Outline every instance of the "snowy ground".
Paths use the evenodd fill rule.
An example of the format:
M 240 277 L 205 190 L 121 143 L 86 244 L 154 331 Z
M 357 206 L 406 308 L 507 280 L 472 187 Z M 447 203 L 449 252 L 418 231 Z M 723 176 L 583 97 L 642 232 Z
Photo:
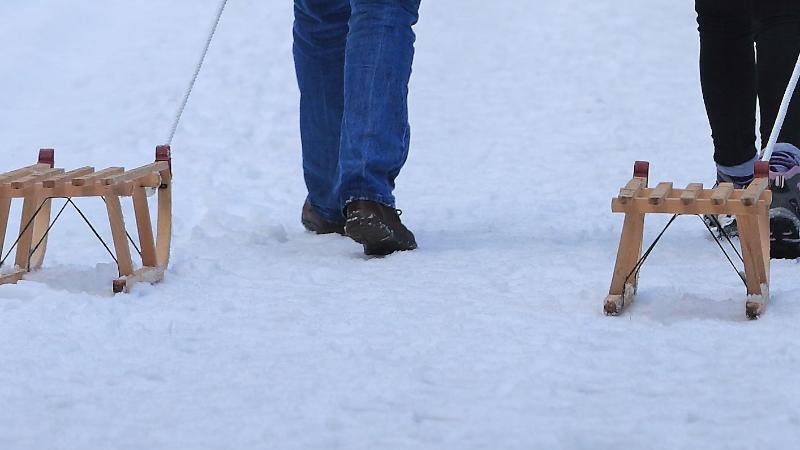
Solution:
M 0 286 L 0 449 L 437 448 L 462 449 L 610 449 L 615 448 L 740 449 L 793 448 L 800 435 L 798 266 L 792 261 L 773 264 L 772 306 L 760 322 L 744 321 L 744 289 L 696 219 L 684 218 L 666 238 L 642 274 L 639 302 L 621 318 L 605 318 L 602 313 L 622 219 L 610 213 L 610 197 L 627 181 L 633 159 L 650 159 L 655 181 L 711 181 L 710 140 L 699 91 L 696 36 L 692 3 L 672 0 L 566 0 L 555 2 L 424 0 L 412 92 L 413 151 L 397 192 L 404 219 L 419 237 L 420 251 L 367 260 L 347 238 L 307 235 L 297 220 L 305 192 L 300 175 L 295 83 L 291 58 L 291 1 L 232 0 L 174 145 L 176 223 L 172 265 L 166 282 L 114 298 L 108 293 L 115 268 L 79 220 L 69 215 L 54 230 L 45 270 L 16 286 Z M 216 0 L 81 2 L 62 0 L 7 0 L 0 3 L 0 171 L 30 163 L 39 147 L 55 146 L 60 167 L 136 165 L 150 162 L 154 145 L 162 142 L 214 11 Z M 102 226 L 102 204 L 83 202 L 86 211 Z M 648 221 L 650 239 L 666 219 Z

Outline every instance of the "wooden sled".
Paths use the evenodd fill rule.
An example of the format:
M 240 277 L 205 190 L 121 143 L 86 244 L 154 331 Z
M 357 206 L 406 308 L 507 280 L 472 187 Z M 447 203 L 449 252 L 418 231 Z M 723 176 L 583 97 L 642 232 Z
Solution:
M 158 146 L 154 163 L 127 171 L 121 167 L 111 167 L 97 171 L 90 167 L 84 167 L 67 172 L 63 169 L 54 168 L 54 149 L 42 149 L 37 164 L 0 174 L 0 254 L 2 254 L 12 199 L 23 199 L 20 228 L 16 245 L 16 257 L 13 271 L 0 276 L 0 284 L 17 283 L 26 273 L 40 269 L 46 252 L 48 233 L 52 226 L 50 222 L 52 198 L 100 197 L 105 200 L 119 275 L 113 282 L 114 293 L 127 292 L 137 282 L 157 282 L 162 280 L 170 258 L 172 213 L 171 208 L 171 155 L 169 146 Z M 121 197 L 132 197 L 141 255 L 141 268 L 135 270 L 132 258 L 120 200 Z M 147 189 L 157 189 L 158 203 L 156 229 L 154 233 L 147 197 Z
M 635 300 L 638 284 L 638 264 L 641 256 L 645 215 L 649 213 L 708 215 L 734 214 L 738 225 L 747 289 L 746 314 L 749 319 L 756 319 L 765 311 L 769 298 L 770 249 L 769 210 L 773 195 L 769 189 L 768 162 L 756 162 L 756 177 L 747 189 L 735 189 L 732 183 L 723 183 L 713 189 L 704 189 L 701 183 L 691 183 L 684 189 L 674 189 L 672 183 L 660 183 L 654 188 L 648 188 L 649 162 L 637 161 L 634 166 L 634 176 L 612 201 L 612 212 L 625 214 L 624 223 L 609 294 L 605 301 L 604 311 L 608 315 L 618 315 Z

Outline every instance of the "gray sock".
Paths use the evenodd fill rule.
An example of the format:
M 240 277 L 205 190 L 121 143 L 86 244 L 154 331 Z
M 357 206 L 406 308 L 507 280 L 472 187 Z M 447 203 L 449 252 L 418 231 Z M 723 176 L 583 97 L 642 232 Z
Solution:
M 755 162 L 758 160 L 758 156 L 754 156 L 752 159 L 744 163 L 734 166 L 724 166 L 717 163 L 717 182 L 730 182 L 735 184 L 737 188 L 740 188 L 748 185 L 753 181 Z

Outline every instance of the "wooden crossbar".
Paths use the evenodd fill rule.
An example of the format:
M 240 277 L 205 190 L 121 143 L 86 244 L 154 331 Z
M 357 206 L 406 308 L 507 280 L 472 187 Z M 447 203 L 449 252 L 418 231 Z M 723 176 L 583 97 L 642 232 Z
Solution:
M 626 214 L 610 290 L 603 307 L 607 315 L 618 315 L 634 301 L 638 287 L 638 272 L 636 268 L 641 255 L 645 215 L 650 213 L 713 215 L 736 215 L 745 267 L 747 291 L 746 314 L 751 320 L 761 315 L 766 307 L 769 297 L 769 207 L 772 201 L 772 193 L 769 188 L 768 169 L 762 162 L 757 163 L 755 180 L 745 189 L 736 189 L 732 183 L 722 183 L 712 189 L 705 189 L 701 183 L 690 183 L 685 189 L 675 189 L 670 182 L 658 183 L 655 188 L 648 188 L 649 164 L 645 162 L 637 162 L 634 167 L 634 176 L 620 191 L 619 195 L 612 199 L 612 212 Z
M 47 245 L 52 198 L 102 197 L 105 201 L 120 277 L 113 282 L 114 292 L 128 291 L 137 282 L 157 282 L 163 279 L 169 260 L 171 240 L 171 159 L 169 146 L 158 146 L 155 162 L 126 171 L 123 167 L 110 167 L 97 171 L 93 167 L 87 166 L 68 171 L 53 167 L 54 151 L 50 149 L 40 150 L 39 163 L 0 174 L 0 253 L 2 253 L 12 199 L 23 198 L 23 203 L 14 271 L 0 276 L 0 284 L 15 283 L 23 279 L 29 271 L 36 270 L 42 265 Z M 120 201 L 121 197 L 132 197 L 142 259 L 140 266 L 134 263 L 129 246 L 124 214 Z M 156 188 L 158 205 L 155 227 L 151 220 L 148 198 L 145 188 Z
M 772 196 L 771 191 L 767 190 L 768 181 L 756 181 L 746 190 L 737 190 L 724 188 L 703 189 L 702 183 L 692 183 L 684 189 L 674 189 L 671 183 L 660 183 L 654 188 L 648 188 L 639 186 L 640 179 L 634 178 L 624 187 L 620 191 L 620 195 L 612 200 L 612 211 L 618 213 L 636 212 L 641 213 L 702 214 L 759 214 L 768 209 Z M 627 187 L 634 184 L 640 187 L 631 190 Z

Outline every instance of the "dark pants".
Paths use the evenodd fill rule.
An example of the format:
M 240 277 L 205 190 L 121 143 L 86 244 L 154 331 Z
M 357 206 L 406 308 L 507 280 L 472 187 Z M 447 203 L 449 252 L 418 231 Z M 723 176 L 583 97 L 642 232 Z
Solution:
M 293 50 L 300 93 L 300 123 L 303 152 L 303 166 L 309 202 L 327 221 L 344 222 L 342 210 L 347 203 L 354 200 L 371 200 L 394 208 L 395 200 L 392 192 L 398 175 L 408 156 L 410 132 L 407 99 L 414 52 L 415 35 L 412 28 L 417 23 L 420 0 L 294 0 L 295 21 Z
M 762 147 L 766 145 L 778 112 L 781 101 L 800 51 L 800 0 L 696 0 L 700 38 L 700 69 L 703 94 L 713 136 L 716 163 L 726 166 L 735 166 L 753 159 L 756 153 L 756 98 L 760 104 Z M 793 99 L 779 142 L 787 142 L 800 147 L 800 89 Z

